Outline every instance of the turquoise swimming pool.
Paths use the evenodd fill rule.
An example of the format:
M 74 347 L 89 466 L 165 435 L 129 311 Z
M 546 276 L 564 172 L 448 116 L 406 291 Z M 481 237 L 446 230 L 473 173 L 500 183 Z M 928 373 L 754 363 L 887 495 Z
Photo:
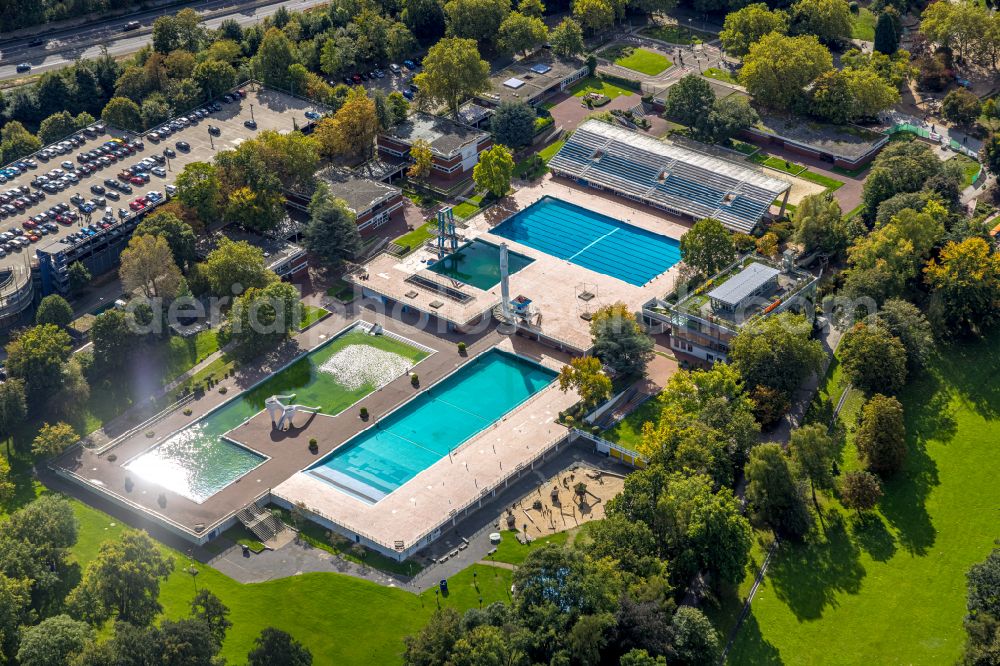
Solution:
M 550 384 L 558 374 L 531 361 L 494 349 L 481 355 L 337 448 L 325 459 L 309 468 L 308 472 L 361 499 L 373 503 L 381 499 L 445 456 L 452 450 L 499 419 L 515 407 Z
M 486 291 L 497 285 L 500 280 L 500 247 L 479 239 L 475 239 L 451 254 L 444 257 L 428 267 L 430 271 L 465 283 Z M 532 259 L 524 255 L 510 251 L 508 255 L 508 273 L 512 275 L 532 263 Z
M 681 261 L 679 241 L 663 235 L 654 233 L 551 196 L 545 196 L 527 208 L 517 213 L 491 230 L 492 234 L 514 241 L 596 272 L 611 276 L 640 287 Z

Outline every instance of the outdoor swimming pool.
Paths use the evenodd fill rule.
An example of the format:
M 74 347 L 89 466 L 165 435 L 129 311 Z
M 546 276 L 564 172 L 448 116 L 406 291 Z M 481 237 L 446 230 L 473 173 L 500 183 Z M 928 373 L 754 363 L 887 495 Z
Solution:
M 643 285 L 666 271 L 681 260 L 679 242 L 669 237 L 654 233 L 551 196 L 545 196 L 527 208 L 517 213 L 491 230 L 492 234 L 509 239 L 596 272 L 611 276 L 637 286 Z
M 137 476 L 200 503 L 251 471 L 265 461 L 266 457 L 224 438 L 224 434 L 261 411 L 267 398 L 276 394 L 295 394 L 295 404 L 318 406 L 323 414 L 334 415 L 407 371 L 429 354 L 430 350 L 386 336 L 374 336 L 358 325 L 344 331 L 276 373 L 172 436 L 162 443 L 127 462 L 124 467 Z M 300 423 L 308 416 L 299 414 L 296 422 Z
M 328 457 L 310 468 L 310 473 L 363 500 L 375 503 L 445 456 L 452 450 L 502 417 L 518 405 L 550 384 L 558 373 L 526 360 L 495 349 L 484 353 L 334 450 Z
M 498 284 L 500 280 L 499 262 L 500 258 L 500 247 L 479 239 L 475 239 L 451 254 L 429 266 L 430 271 L 465 283 L 486 291 Z M 515 252 L 508 252 L 508 260 L 509 274 L 513 275 L 531 263 L 533 259 Z

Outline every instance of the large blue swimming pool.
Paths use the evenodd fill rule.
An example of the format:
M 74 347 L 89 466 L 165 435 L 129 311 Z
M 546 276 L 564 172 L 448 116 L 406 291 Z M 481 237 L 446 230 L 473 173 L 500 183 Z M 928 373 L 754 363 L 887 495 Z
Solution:
M 493 234 L 522 244 L 596 272 L 611 276 L 637 286 L 643 285 L 664 272 L 681 260 L 679 242 L 672 238 L 651 232 L 551 196 L 546 196 L 503 222 L 492 230 Z
M 369 503 L 378 501 L 445 456 L 452 450 L 502 417 L 516 406 L 551 383 L 556 373 L 532 362 L 497 350 L 491 350 L 474 359 L 448 377 L 425 391 L 333 451 L 327 458 L 311 467 L 310 473 Z

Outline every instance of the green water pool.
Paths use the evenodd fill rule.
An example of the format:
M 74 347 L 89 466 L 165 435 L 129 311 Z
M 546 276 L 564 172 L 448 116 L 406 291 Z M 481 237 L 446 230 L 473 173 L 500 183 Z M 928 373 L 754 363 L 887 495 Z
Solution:
M 451 254 L 429 266 L 430 271 L 465 283 L 486 291 L 497 285 L 500 280 L 499 262 L 500 258 L 500 247 L 480 239 L 475 239 Z M 511 251 L 508 254 L 509 274 L 513 275 L 533 262 L 533 258 Z

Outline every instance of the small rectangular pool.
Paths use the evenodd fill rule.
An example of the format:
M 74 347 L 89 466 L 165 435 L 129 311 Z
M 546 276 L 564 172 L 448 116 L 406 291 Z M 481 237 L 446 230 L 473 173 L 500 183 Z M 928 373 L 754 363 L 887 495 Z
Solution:
M 480 239 L 474 239 L 451 254 L 429 266 L 430 271 L 465 283 L 485 291 L 489 290 L 498 284 L 500 280 L 499 262 L 500 258 L 500 247 Z M 508 255 L 509 274 L 514 274 L 534 261 L 525 255 L 510 251 Z
M 295 404 L 320 407 L 322 414 L 336 414 L 406 372 L 430 353 L 428 349 L 411 345 L 393 337 L 371 334 L 361 326 L 356 325 L 344 331 L 255 386 L 249 389 L 154 447 L 127 462 L 124 467 L 137 476 L 200 503 L 261 465 L 267 458 L 222 436 L 261 411 L 267 398 L 276 394 L 296 394 Z M 308 417 L 300 415 L 297 423 Z
M 545 196 L 527 208 L 517 213 L 491 230 L 492 234 L 514 241 L 596 272 L 610 276 L 640 287 L 663 273 L 681 260 L 679 241 L 632 225 L 551 196 Z
M 308 469 L 309 473 L 364 501 L 374 503 L 392 492 L 551 383 L 557 373 L 525 359 L 494 349 L 484 353 L 337 448 L 326 458 Z

